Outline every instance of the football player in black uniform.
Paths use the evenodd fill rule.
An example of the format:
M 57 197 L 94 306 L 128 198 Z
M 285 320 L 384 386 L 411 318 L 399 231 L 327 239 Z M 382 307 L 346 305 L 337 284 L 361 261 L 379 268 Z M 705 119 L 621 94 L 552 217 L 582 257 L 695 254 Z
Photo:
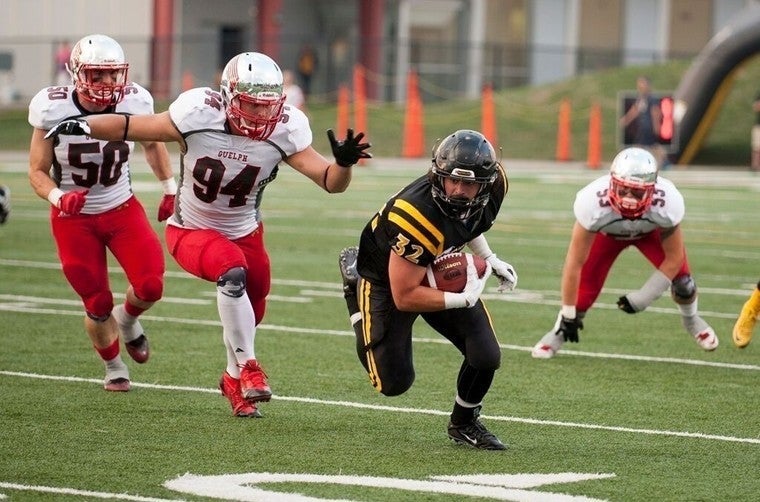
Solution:
M 507 447 L 478 420 L 482 401 L 490 387 L 496 370 L 500 364 L 500 350 L 489 314 L 479 297 L 491 272 L 500 280 L 499 291 L 513 290 L 518 280 L 513 266 L 495 257 L 483 235 L 493 224 L 508 190 L 508 179 L 491 145 L 482 134 L 469 130 L 459 130 L 445 138 L 435 149 L 430 170 L 392 197 L 368 223 L 361 234 L 360 245 L 342 250 L 339 259 L 346 301 L 356 337 L 358 355 L 375 389 L 387 396 L 399 395 L 410 389 L 415 376 L 412 357 L 412 326 L 418 316 L 451 342 L 465 356 L 457 378 L 457 393 L 448 428 L 448 436 L 455 442 L 481 449 L 502 450 Z M 484 276 L 480 279 L 473 264 L 469 264 L 467 283 L 462 293 L 445 292 L 421 285 L 427 266 L 442 254 L 463 250 L 466 245 L 476 254 L 486 259 L 488 265 Z

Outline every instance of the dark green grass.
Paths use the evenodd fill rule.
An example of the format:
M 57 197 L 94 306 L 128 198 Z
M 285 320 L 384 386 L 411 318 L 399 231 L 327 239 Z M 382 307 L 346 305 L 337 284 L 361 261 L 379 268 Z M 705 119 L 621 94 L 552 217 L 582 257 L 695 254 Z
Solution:
M 760 445 L 741 441 L 760 438 L 760 360 L 757 340 L 742 352 L 731 345 L 730 333 L 735 317 L 759 274 L 757 240 L 751 224 L 760 210 L 757 179 L 737 172 L 733 181 L 704 183 L 707 173 L 667 173 L 680 185 L 688 203 L 685 230 L 690 262 L 701 291 L 699 307 L 722 339 L 717 352 L 704 354 L 683 330 L 671 299 L 663 297 L 648 311 L 631 317 L 613 308 L 618 295 L 640 286 L 652 270 L 634 250 L 621 255 L 595 308 L 589 312 L 579 346 L 568 346 L 553 361 L 534 361 L 527 351 L 553 325 L 559 301 L 559 277 L 572 221 L 571 207 L 576 189 L 600 173 L 565 167 L 534 172 L 521 168 L 512 170 L 510 195 L 489 239 L 494 250 L 516 267 L 520 277 L 517 293 L 497 296 L 491 287 L 487 300 L 503 348 L 502 365 L 484 405 L 484 423 L 511 447 L 507 452 L 481 452 L 453 446 L 444 435 L 460 360 L 455 350 L 420 321 L 415 332 L 416 383 L 405 395 L 387 399 L 374 391 L 357 360 L 340 291 L 336 252 L 357 241 L 359 230 L 390 194 L 423 171 L 391 168 L 378 159 L 371 167 L 357 169 L 351 190 L 341 195 L 322 194 L 312 183 L 286 168 L 264 197 L 266 237 L 275 279 L 267 314 L 256 336 L 256 351 L 268 372 L 276 398 L 262 406 L 265 419 L 235 419 L 215 387 L 225 363 L 213 285 L 184 275 L 169 256 L 165 297 L 143 319 L 154 351 L 146 365 L 129 364 L 135 388 L 127 394 L 106 393 L 101 386 L 102 366 L 83 332 L 81 307 L 59 270 L 47 219 L 47 203 L 30 194 L 25 174 L 0 164 L 0 176 L 13 190 L 13 213 L 0 232 L 0 342 L 0 482 L 170 499 L 207 500 L 166 489 L 162 484 L 186 473 L 216 475 L 255 472 L 371 476 L 421 480 L 447 475 L 545 473 L 615 473 L 614 478 L 543 486 L 533 490 L 612 500 L 755 500 L 760 487 L 755 471 Z M 451 495 L 323 484 L 279 483 L 261 486 L 274 490 L 325 498 L 370 501 L 451 500 Z M 97 500 L 91 497 L 0 488 L 12 501 Z M 152 218 L 159 198 L 158 190 L 139 193 Z M 111 278 L 119 302 L 127 284 L 116 269 Z M 30 378 L 29 374 L 86 379 L 76 381 Z M 137 181 L 150 181 L 146 172 L 137 166 Z M 621 360 L 613 355 L 647 358 Z

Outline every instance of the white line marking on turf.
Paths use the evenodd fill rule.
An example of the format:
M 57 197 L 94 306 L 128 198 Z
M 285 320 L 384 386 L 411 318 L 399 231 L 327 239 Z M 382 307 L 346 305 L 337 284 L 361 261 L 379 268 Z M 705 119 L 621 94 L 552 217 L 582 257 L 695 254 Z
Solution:
M 703 439 L 741 443 L 760 444 L 760 438 L 744 438 L 738 437 L 689 432 L 634 428 L 549 420 L 543 420 L 519 417 L 488 415 L 482 415 L 485 419 L 537 425 L 544 425 L 641 434 Z M 273 395 L 271 399 L 278 400 L 323 405 L 328 405 L 388 412 L 413 413 L 440 416 L 449 416 L 451 411 L 399 407 L 369 404 L 355 402 L 330 400 L 302 397 Z M 102 379 L 62 376 L 0 370 L 0 374 L 5 376 L 85 383 L 93 383 L 102 386 Z M 198 392 L 213 394 L 219 394 L 219 389 L 142 383 L 132 381 L 132 387 L 159 390 Z
M 563 349 L 561 355 L 648 362 L 679 364 L 753 371 L 760 371 L 760 365 L 742 364 L 700 360 L 625 354 L 587 352 L 567 349 Z M 25 301 L 19 302 L 0 303 L 0 311 L 8 311 L 26 313 L 55 315 L 82 316 L 82 312 L 78 310 L 66 310 L 38 307 L 34 305 L 48 303 L 69 305 L 73 303 L 78 304 L 78 301 L 63 300 L 35 297 L 22 297 L 0 294 L 0 300 L 22 299 Z M 259 325 L 258 329 L 292 333 L 323 335 L 354 337 L 354 333 L 350 331 L 321 329 L 265 324 Z M 221 327 L 221 322 L 214 320 L 166 317 L 143 314 L 140 319 L 161 322 Z M 521 346 L 502 343 L 498 345 L 503 349 L 525 352 L 531 351 L 532 347 Z M 447 340 L 440 338 L 435 339 L 415 337 L 414 342 L 426 343 L 449 344 Z
M 4 482 L 0 482 L 0 488 L 57 494 L 72 495 L 105 499 L 110 499 L 125 500 L 141 502 L 183 502 L 183 499 L 166 499 L 138 496 L 133 495 L 91 491 L 68 488 L 62 488 L 42 486 L 28 485 Z M 5 498 L 1 494 L 0 498 Z

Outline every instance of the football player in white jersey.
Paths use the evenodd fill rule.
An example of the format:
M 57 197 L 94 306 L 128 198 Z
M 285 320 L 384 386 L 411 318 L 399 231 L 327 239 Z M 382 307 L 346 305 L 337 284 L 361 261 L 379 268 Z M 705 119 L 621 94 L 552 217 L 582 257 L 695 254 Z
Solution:
M 162 246 L 157 235 L 151 227 L 143 207 L 132 191 L 129 159 L 135 144 L 123 136 L 104 142 L 90 137 L 61 134 L 50 140 L 45 136 L 59 121 L 73 117 L 84 117 L 105 113 L 120 113 L 122 118 L 134 114 L 153 114 L 153 98 L 146 89 L 128 80 L 128 66 L 121 45 L 106 35 L 94 34 L 83 37 L 73 47 L 68 68 L 74 85 L 47 87 L 38 92 L 29 105 L 28 121 L 34 127 L 30 148 L 29 181 L 37 195 L 51 203 L 51 225 L 64 275 L 83 302 L 86 314 L 85 329 L 94 347 L 104 362 L 106 370 L 104 388 L 110 391 L 126 391 L 130 390 L 129 370 L 120 357 L 120 335 L 130 356 L 138 363 L 144 363 L 149 358 L 149 346 L 138 317 L 163 296 L 165 263 Z M 162 184 L 165 193 L 158 211 L 159 222 L 166 219 L 172 214 L 176 188 L 166 144 L 155 141 L 143 141 L 142 146 L 149 165 Z M 122 267 L 129 282 L 125 302 L 115 308 L 108 278 L 106 250 L 110 250 Z
M 631 314 L 643 311 L 669 289 L 682 317 L 682 325 L 702 349 L 712 352 L 718 345 L 718 339 L 714 331 L 698 314 L 697 301 L 697 287 L 689 268 L 680 224 L 685 214 L 684 199 L 672 182 L 659 176 L 656 161 L 648 151 L 635 147 L 622 150 L 613 160 L 609 174 L 596 179 L 578 192 L 574 205 L 575 221 L 563 270 L 561 286 L 561 309 L 554 326 L 532 349 L 533 358 L 551 358 L 558 352 L 564 342 L 579 342 L 578 331 L 582 329 L 584 316 L 598 297 L 613 263 L 626 247 L 635 246 L 656 269 L 640 289 L 620 297 L 617 304 L 620 309 Z
M 258 403 L 268 401 L 272 394 L 265 373 L 254 352 L 255 329 L 263 318 L 271 280 L 269 259 L 264 244 L 264 229 L 260 209 L 263 189 L 276 177 L 279 163 L 283 161 L 328 192 L 343 192 L 350 183 L 353 165 L 362 158 L 369 158 L 369 143 L 362 143 L 363 133 L 355 135 L 350 128 L 344 141 L 338 141 L 330 129 L 328 135 L 336 162 L 331 162 L 312 148 L 312 133 L 306 116 L 298 109 L 285 104 L 282 71 L 272 59 L 262 53 L 248 52 L 237 55 L 226 64 L 221 77 L 221 92 L 208 88 L 195 88 L 182 93 L 163 114 L 137 116 L 103 115 L 61 122 L 51 134 L 87 134 L 97 138 L 172 141 L 180 145 L 183 168 L 175 212 L 168 222 L 165 238 L 169 252 L 186 271 L 216 284 L 218 311 L 222 322 L 227 361 L 220 383 L 221 392 L 229 401 L 235 417 L 259 417 Z

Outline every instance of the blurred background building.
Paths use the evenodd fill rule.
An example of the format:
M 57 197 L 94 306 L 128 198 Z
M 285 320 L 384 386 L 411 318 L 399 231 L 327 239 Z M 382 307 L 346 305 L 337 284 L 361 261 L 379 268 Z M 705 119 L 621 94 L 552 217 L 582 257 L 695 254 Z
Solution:
M 586 72 L 614 67 L 656 63 L 678 58 L 692 58 L 724 26 L 756 0 L 216 0 L 133 0 L 126 2 L 95 0 L 2 0 L 5 15 L 0 18 L 0 104 L 26 103 L 38 90 L 57 81 L 60 52 L 86 34 L 101 33 L 114 37 L 122 44 L 130 64 L 130 78 L 150 88 L 158 99 L 173 97 L 188 86 L 216 86 L 224 63 L 237 53 L 250 50 L 264 52 L 298 75 L 299 59 L 306 73 L 301 81 L 314 99 L 333 100 L 341 83 L 350 83 L 355 64 L 363 65 L 368 96 L 373 100 L 402 101 L 405 97 L 407 73 L 416 70 L 426 99 L 476 98 L 485 82 L 495 89 L 554 82 Z

